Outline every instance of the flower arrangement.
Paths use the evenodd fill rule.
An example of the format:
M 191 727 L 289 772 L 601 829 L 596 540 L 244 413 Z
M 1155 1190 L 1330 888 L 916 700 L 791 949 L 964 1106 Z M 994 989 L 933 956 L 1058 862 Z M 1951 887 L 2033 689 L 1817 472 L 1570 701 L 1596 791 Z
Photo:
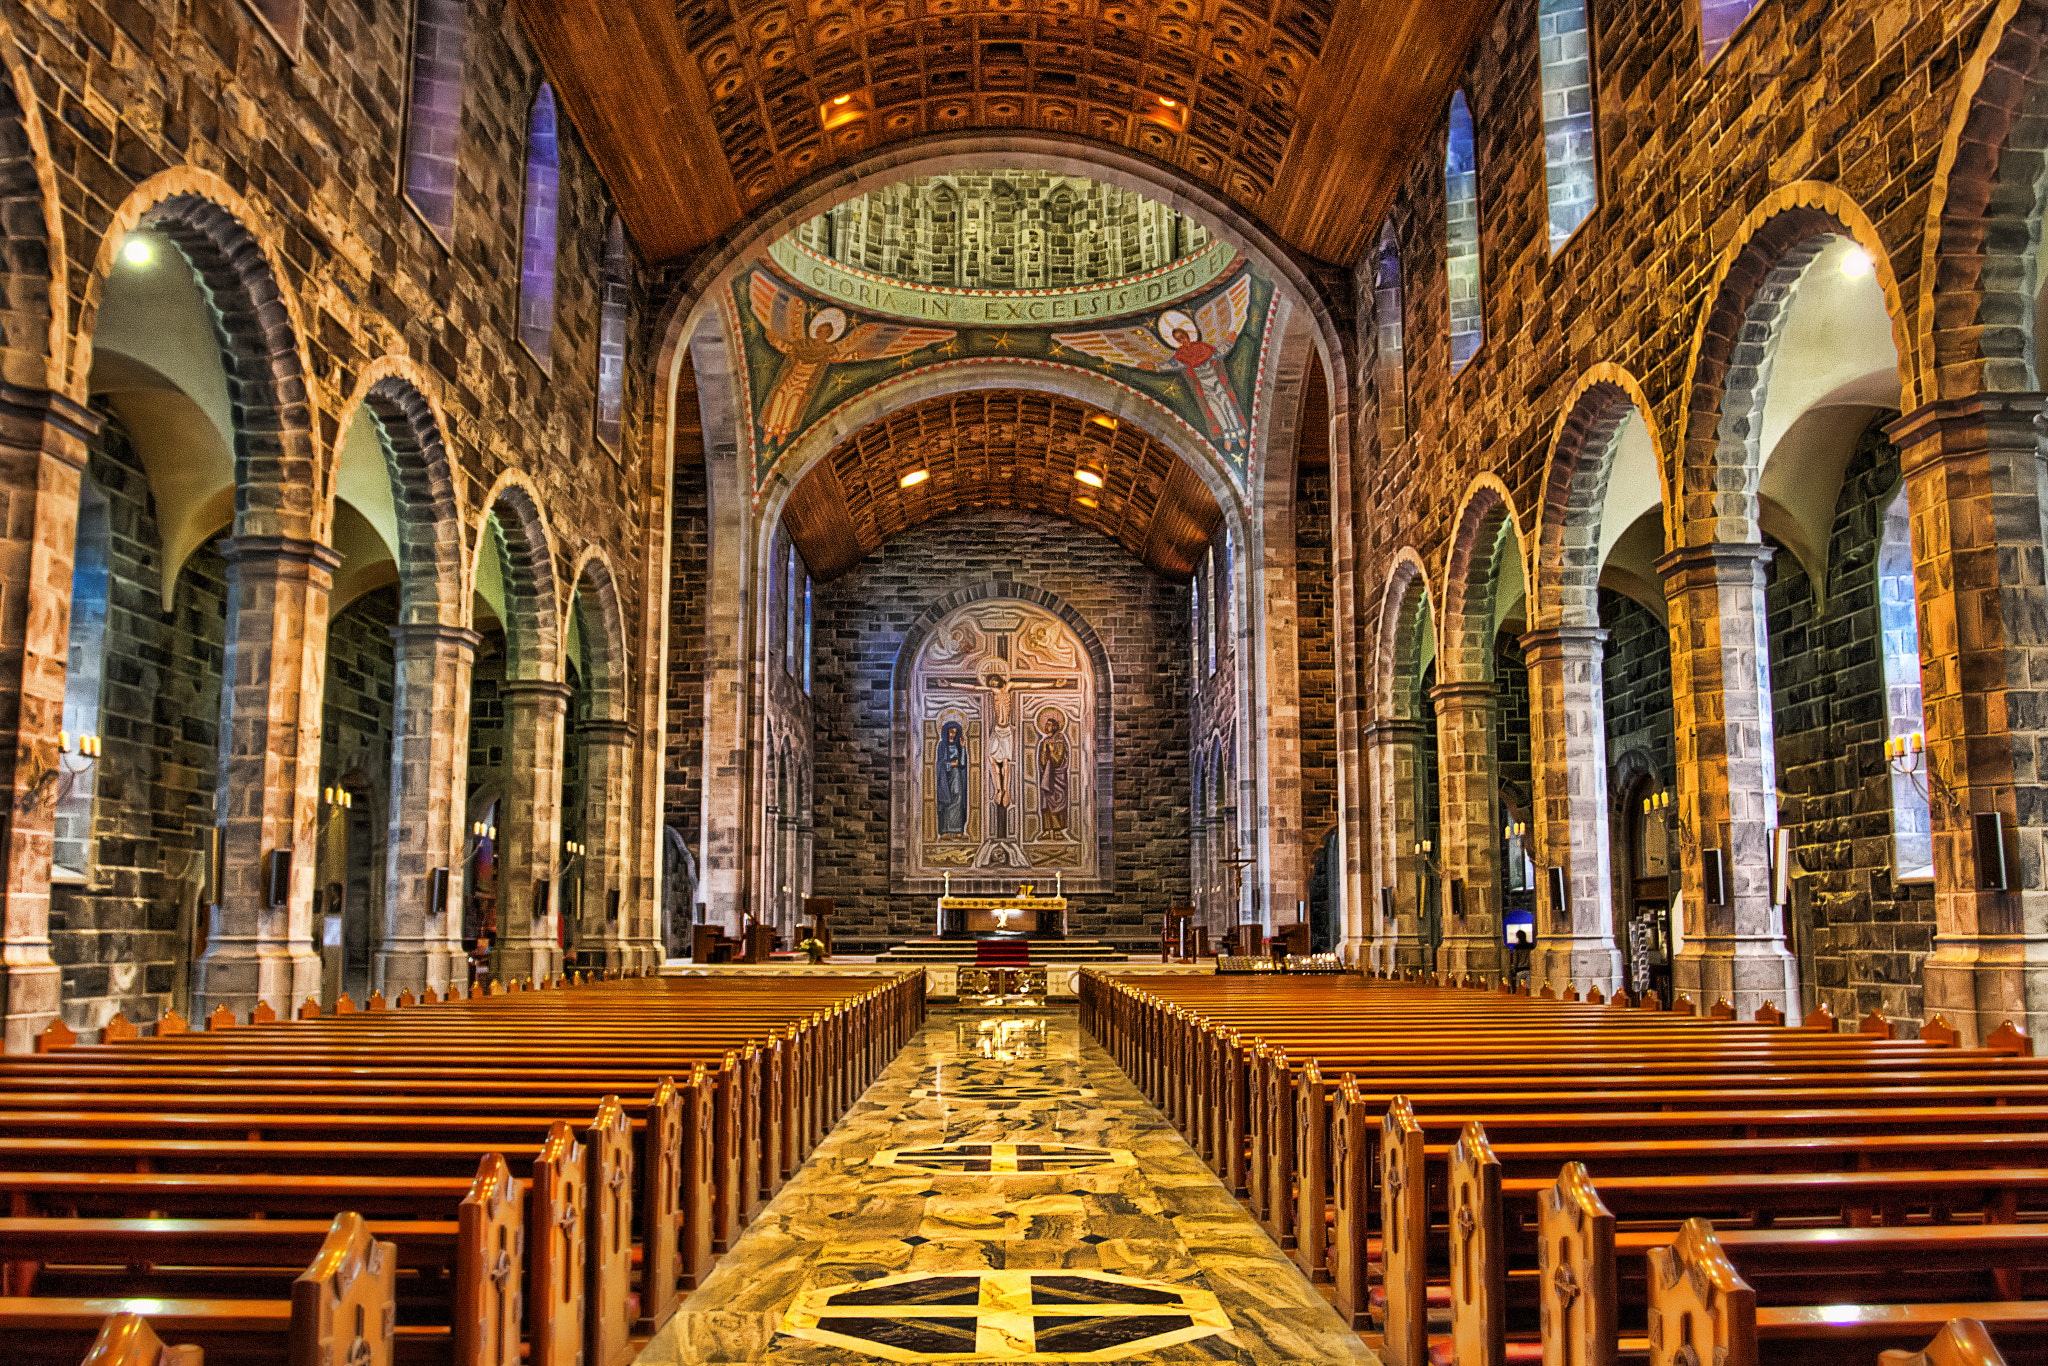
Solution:
M 810 963 L 815 964 L 821 963 L 824 958 L 826 947 L 822 941 L 814 937 L 807 937 L 799 943 L 798 947 L 805 953 Z

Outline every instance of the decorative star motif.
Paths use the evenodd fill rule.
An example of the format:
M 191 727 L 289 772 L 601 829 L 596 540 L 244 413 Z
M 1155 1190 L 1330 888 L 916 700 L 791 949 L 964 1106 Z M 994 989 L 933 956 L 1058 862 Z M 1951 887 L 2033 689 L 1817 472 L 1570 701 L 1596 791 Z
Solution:
M 1001 332 L 992 344 L 992 350 L 1008 351 L 1010 347 L 1011 337 L 1008 331 Z
M 850 376 L 842 374 L 835 374 L 831 381 L 835 391 L 842 390 L 853 382 Z
M 955 355 L 959 349 L 957 339 L 949 340 L 939 349 L 941 353 L 949 357 Z
M 1180 384 L 1176 381 L 1170 382 L 1165 386 L 1165 393 L 1170 398 L 1178 398 L 1180 395 Z

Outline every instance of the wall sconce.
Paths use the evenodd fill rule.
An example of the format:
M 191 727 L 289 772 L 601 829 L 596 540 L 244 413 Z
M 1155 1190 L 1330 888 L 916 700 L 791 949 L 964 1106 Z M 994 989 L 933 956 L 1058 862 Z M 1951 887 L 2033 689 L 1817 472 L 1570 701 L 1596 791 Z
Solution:
M 102 753 L 101 740 L 100 736 L 82 733 L 76 736 L 76 752 L 82 757 L 93 758 L 100 757 Z M 60 754 L 73 753 L 73 737 L 68 731 L 60 731 L 58 738 L 58 750 Z
M 344 810 L 352 808 L 353 803 L 352 794 L 347 789 L 336 786 L 330 786 L 324 790 L 326 804 L 330 807 L 337 807 Z
M 1892 737 L 1885 742 L 1885 754 L 1889 765 L 1895 773 L 1911 779 L 1923 800 L 1938 796 L 1946 814 L 1954 816 L 1961 807 L 1960 799 L 1934 766 L 1926 746 L 1924 732 L 1916 731 L 1907 736 Z

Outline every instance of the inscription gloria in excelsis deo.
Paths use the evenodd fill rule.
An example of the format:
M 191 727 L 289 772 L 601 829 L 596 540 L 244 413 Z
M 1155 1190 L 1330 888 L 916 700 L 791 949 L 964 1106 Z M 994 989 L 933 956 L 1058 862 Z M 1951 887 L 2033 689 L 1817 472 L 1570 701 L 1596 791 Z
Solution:
M 1228 273 L 1238 254 L 1228 242 L 1216 242 L 1196 254 L 1157 271 L 1100 285 L 1041 290 L 968 291 L 908 284 L 853 271 L 813 253 L 786 236 L 770 245 L 769 258 L 792 280 L 821 296 L 873 312 L 909 319 L 983 325 L 1030 326 L 1112 318 L 1157 307 L 1200 290 Z

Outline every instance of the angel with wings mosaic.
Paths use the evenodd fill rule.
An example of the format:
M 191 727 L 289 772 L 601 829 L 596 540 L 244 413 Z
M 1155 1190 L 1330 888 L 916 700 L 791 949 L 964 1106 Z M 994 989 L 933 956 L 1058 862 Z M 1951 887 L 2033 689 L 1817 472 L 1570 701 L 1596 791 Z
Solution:
M 1214 443 L 1241 460 L 1248 458 L 1249 428 L 1223 365 L 1245 328 L 1250 308 L 1251 283 L 1249 274 L 1241 274 L 1235 282 L 1193 308 L 1193 316 L 1176 309 L 1163 312 L 1152 326 L 1140 325 L 1081 333 L 1054 334 L 1057 343 L 1119 365 L 1159 373 L 1183 372 L 1188 378 Z
M 957 335 L 953 330 L 892 323 L 870 322 L 853 325 L 845 311 L 833 305 L 812 311 L 811 302 L 758 269 L 749 281 L 749 304 L 772 346 L 785 357 L 759 421 L 769 446 L 782 446 L 797 432 L 803 414 L 831 365 L 899 358 Z

